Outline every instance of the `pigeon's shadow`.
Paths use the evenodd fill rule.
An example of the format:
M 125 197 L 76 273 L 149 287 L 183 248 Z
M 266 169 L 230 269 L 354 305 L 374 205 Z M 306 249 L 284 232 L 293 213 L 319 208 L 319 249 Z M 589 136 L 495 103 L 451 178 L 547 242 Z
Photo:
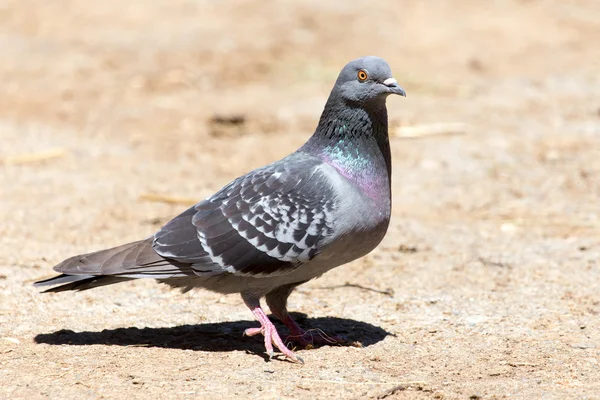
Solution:
M 256 321 L 237 321 L 229 322 L 213 323 L 160 328 L 126 328 L 108 329 L 100 331 L 75 332 L 71 330 L 60 330 L 55 332 L 37 335 L 34 339 L 36 343 L 56 345 L 94 345 L 98 344 L 124 346 L 156 347 L 215 352 L 238 351 L 244 351 L 266 357 L 262 336 L 254 337 L 243 337 L 243 333 L 246 328 L 258 326 Z M 363 346 L 369 346 L 379 342 L 387 336 L 392 334 L 379 327 L 360 321 L 332 317 L 308 318 L 304 314 L 292 313 L 293 317 L 306 329 L 316 328 L 332 336 L 339 335 L 343 337 L 349 345 L 354 345 L 358 342 Z M 283 338 L 287 332 L 286 328 L 273 319 Z

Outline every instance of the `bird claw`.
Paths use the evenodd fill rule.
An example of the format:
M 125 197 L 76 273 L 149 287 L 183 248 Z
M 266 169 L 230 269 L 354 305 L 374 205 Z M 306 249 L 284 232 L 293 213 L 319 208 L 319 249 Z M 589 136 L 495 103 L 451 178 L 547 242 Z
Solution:
M 264 337 L 265 350 L 271 360 L 274 356 L 274 351 L 273 347 L 275 347 L 286 357 L 292 361 L 304 364 L 303 360 L 295 355 L 294 352 L 285 345 L 272 322 L 268 318 L 260 308 L 254 308 L 253 312 L 261 324 L 261 328 L 249 328 L 244 331 L 244 336 L 253 336 L 262 333 Z
M 243 336 L 250 336 L 248 337 L 254 336 L 258 334 L 262 334 L 264 331 L 265 330 L 261 327 L 262 328 L 248 328 L 243 332 Z

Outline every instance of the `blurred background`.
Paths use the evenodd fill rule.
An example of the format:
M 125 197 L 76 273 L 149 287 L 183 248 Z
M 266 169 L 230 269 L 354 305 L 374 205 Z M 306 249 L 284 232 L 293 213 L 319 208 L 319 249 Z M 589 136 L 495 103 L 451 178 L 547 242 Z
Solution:
M 132 394 L 180 397 L 212 394 L 300 398 L 304 396 L 369 397 L 379 395 L 394 382 L 407 381 L 438 398 L 521 395 L 525 398 L 593 396 L 600 392 L 598 327 L 600 260 L 600 2 L 594 0 L 394 1 L 260 1 L 158 0 L 152 1 L 2 0 L 0 10 L 0 339 L 0 397 L 20 395 L 73 397 Z M 182 296 L 150 282 L 129 283 L 79 294 L 41 296 L 29 283 L 51 273 L 51 267 L 66 257 L 146 237 L 188 205 L 207 196 L 237 176 L 288 154 L 302 144 L 312 133 L 337 74 L 350 59 L 374 54 L 387 60 L 408 97 L 388 99 L 393 162 L 393 219 L 387 238 L 376 252 L 303 287 L 290 300 L 290 307 L 311 317 L 335 316 L 378 326 L 390 335 L 360 351 L 353 348 L 324 348 L 299 354 L 313 366 L 299 375 L 286 363 L 263 364 L 261 358 L 243 351 L 246 342 L 260 349 L 260 338 L 240 338 L 244 323 L 211 352 L 201 351 L 206 334 L 192 354 L 159 346 L 165 334 L 152 332 L 150 348 L 132 350 L 122 346 L 58 346 L 35 344 L 35 335 L 67 329 L 76 331 L 203 324 L 242 320 L 253 325 L 240 299 L 202 292 Z M 223 380 L 210 378 L 213 364 L 226 365 Z M 322 290 L 347 283 L 359 284 L 374 290 L 345 287 Z M 364 331 L 352 339 L 360 341 L 374 332 Z M 269 369 L 270 383 L 257 384 Z

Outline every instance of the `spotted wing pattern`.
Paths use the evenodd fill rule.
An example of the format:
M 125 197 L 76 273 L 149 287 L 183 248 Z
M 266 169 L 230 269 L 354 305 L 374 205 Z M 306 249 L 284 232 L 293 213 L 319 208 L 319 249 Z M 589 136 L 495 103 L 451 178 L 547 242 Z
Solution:
M 201 202 L 170 222 L 155 235 L 153 247 L 161 256 L 181 262 L 192 263 L 197 273 L 204 274 L 228 272 L 243 275 L 267 275 L 284 274 L 307 262 L 322 250 L 322 246 L 333 233 L 332 216 L 336 210 L 337 198 L 331 185 L 322 169 L 321 160 L 307 156 L 300 156 L 296 153 L 288 158 L 240 177 L 211 197 Z

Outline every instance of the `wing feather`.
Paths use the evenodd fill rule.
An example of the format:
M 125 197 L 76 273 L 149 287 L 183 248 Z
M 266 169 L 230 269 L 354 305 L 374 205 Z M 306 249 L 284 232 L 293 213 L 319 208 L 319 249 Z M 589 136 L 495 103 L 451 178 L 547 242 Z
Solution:
M 200 273 L 230 272 L 241 275 L 260 275 L 285 274 L 310 260 L 320 251 L 325 239 L 333 233 L 333 223 L 331 218 L 337 203 L 336 196 L 324 173 L 318 174 L 323 161 L 313 157 L 296 153 L 286 159 L 254 171 L 234 181 L 209 198 L 197 204 L 167 224 L 155 235 L 153 247 L 158 254 L 181 262 L 193 264 L 193 268 Z

